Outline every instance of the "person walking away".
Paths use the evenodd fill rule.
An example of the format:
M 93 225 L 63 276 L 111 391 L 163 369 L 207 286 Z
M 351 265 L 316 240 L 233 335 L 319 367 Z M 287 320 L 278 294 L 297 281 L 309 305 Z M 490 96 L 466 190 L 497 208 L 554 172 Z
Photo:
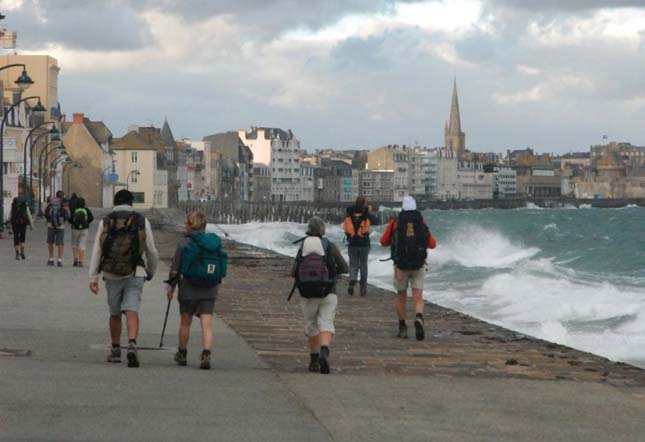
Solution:
M 337 247 L 325 237 L 325 224 L 320 218 L 314 216 L 309 222 L 306 236 L 297 254 L 292 273 L 301 297 L 301 306 L 305 321 L 305 332 L 308 337 L 310 349 L 310 358 L 309 371 L 314 372 L 318 371 L 323 374 L 330 374 L 330 365 L 329 361 L 332 338 L 335 332 L 334 322 L 337 306 L 337 295 L 335 294 L 336 278 L 339 274 L 344 274 L 350 272 L 348 266 Z
M 220 238 L 214 233 L 206 233 L 207 217 L 203 212 L 195 211 L 187 215 L 185 225 L 185 234 L 178 243 L 170 269 L 167 290 L 168 302 L 172 300 L 175 289 L 179 285 L 178 296 L 180 315 L 179 341 L 178 350 L 174 358 L 178 365 L 185 366 L 187 362 L 187 348 L 193 316 L 199 317 L 202 333 L 202 350 L 200 358 L 200 369 L 211 369 L 211 354 L 213 338 L 213 311 L 219 285 L 226 274 L 227 257 L 223 251 Z
M 113 211 L 99 222 L 89 268 L 89 288 L 96 296 L 99 291 L 98 278 L 102 271 L 105 284 L 110 316 L 109 326 L 112 346 L 107 361 L 118 363 L 121 358 L 120 342 L 122 325 L 121 315 L 125 314 L 128 337 L 127 359 L 129 367 L 140 367 L 137 349 L 137 339 L 139 324 L 139 317 L 138 313 L 145 279 L 150 281 L 157 269 L 158 255 L 150 223 L 145 217 L 133 210 L 133 194 L 123 188 L 115 194 Z
M 95 218 L 89 208 L 87 208 L 84 198 L 77 198 L 74 204 L 75 209 L 72 213 L 71 221 L 72 235 L 72 248 L 74 261 L 73 266 L 76 267 L 83 267 L 85 255 L 87 238 L 90 225 Z M 70 199 L 70 208 L 72 205 Z
M 405 196 L 402 203 L 402 211 L 398 217 L 389 222 L 380 240 L 381 246 L 391 246 L 394 265 L 394 286 L 397 293 L 394 304 L 399 322 L 399 331 L 397 336 L 404 339 L 408 338 L 406 320 L 407 287 L 411 286 L 416 315 L 414 323 L 416 339 L 420 341 L 425 338 L 424 321 L 424 304 L 423 295 L 425 268 L 428 248 L 432 249 L 436 248 L 436 241 L 425 223 L 421 214 L 417 209 L 415 200 L 409 196 Z
M 76 193 L 72 193 L 72 195 L 69 200 L 68 203 L 70 212 L 72 215 L 72 217 L 74 213 L 76 208 L 78 207 L 78 197 Z
M 373 214 L 371 206 L 367 206 L 365 197 L 359 196 L 356 200 L 355 205 L 347 208 L 343 226 L 348 246 L 350 277 L 349 285 L 347 290 L 349 295 L 353 295 L 355 285 L 358 279 L 358 274 L 360 270 L 360 296 L 367 296 L 368 258 L 371 246 L 370 241 L 370 230 L 372 225 L 378 225 L 378 218 Z
M 13 235 L 16 260 L 25 260 L 26 258 L 25 254 L 26 232 L 27 226 L 33 228 L 33 219 L 27 203 L 23 197 L 16 197 L 12 202 L 10 215 L 10 219 Z
M 57 263 L 58 267 L 63 267 L 63 262 L 65 223 L 70 219 L 70 214 L 68 210 L 63 204 L 63 199 L 64 195 L 62 191 L 57 191 L 55 198 L 51 199 L 47 205 L 45 211 L 45 217 L 47 221 L 47 239 L 49 256 L 48 265 L 53 267 L 54 263 L 54 244 L 58 249 L 58 259 Z

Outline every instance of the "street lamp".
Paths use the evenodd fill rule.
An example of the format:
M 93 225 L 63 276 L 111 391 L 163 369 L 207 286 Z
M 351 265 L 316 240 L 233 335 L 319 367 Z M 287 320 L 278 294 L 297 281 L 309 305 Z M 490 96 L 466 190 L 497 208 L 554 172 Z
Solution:
M 4 115 L 0 127 L 0 201 L 0 232 L 2 232 L 4 227 L 4 127 L 6 123 L 8 115 L 13 111 L 13 109 L 21 103 L 31 99 L 38 99 L 38 104 L 31 111 L 37 116 L 43 115 L 46 111 L 40 100 L 40 97 L 36 96 L 29 96 L 31 97 L 26 97 L 19 100 L 10 107 Z M 9 66 L 0 69 L 1 70 Z
M 26 193 L 27 185 L 27 149 L 29 149 L 30 167 L 30 176 L 33 169 L 33 149 L 40 137 L 47 135 L 52 135 L 52 141 L 56 141 L 55 137 L 58 137 L 59 131 L 55 128 L 55 122 L 48 121 L 34 127 L 30 131 L 25 139 L 23 153 L 23 196 L 31 199 L 32 188 L 30 182 L 29 194 Z M 41 134 L 34 139 L 30 139 L 36 130 L 52 123 L 54 126 L 48 131 Z M 30 145 L 27 141 L 31 141 Z
M 0 71 L 10 68 L 15 67 L 22 67 L 23 69 L 21 74 L 18 78 L 14 83 L 18 86 L 19 89 L 23 91 L 27 89 L 34 83 L 27 73 L 26 69 L 26 65 L 21 63 L 11 64 L 1 67 Z
M 50 197 L 54 196 L 56 192 L 56 175 L 57 177 L 56 169 L 60 163 L 67 163 L 73 161 L 69 157 L 65 151 L 64 151 L 52 161 L 50 167 Z M 61 191 L 62 189 L 62 181 L 61 183 Z M 63 167 L 63 173 L 64 171 L 64 165 Z
M 127 175 L 126 180 L 126 190 L 130 189 L 129 188 L 129 182 L 130 176 L 134 174 L 135 176 L 139 176 L 140 175 L 140 171 L 138 170 L 133 170 Z
M 51 141 L 46 144 L 41 153 L 39 157 L 39 176 L 40 180 L 39 187 L 39 215 L 43 214 L 42 213 L 41 203 L 44 199 L 45 188 L 46 188 L 44 180 L 44 169 L 48 159 L 49 154 L 53 152 L 56 149 L 58 149 L 60 155 L 65 152 L 65 148 L 62 143 L 58 146 L 53 146 L 53 143 L 57 143 L 59 141 Z

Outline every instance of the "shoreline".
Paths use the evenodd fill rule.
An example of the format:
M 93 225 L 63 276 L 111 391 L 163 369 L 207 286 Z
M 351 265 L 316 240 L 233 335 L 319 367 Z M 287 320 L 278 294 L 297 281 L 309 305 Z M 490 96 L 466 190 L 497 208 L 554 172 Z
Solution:
M 368 298 L 350 297 L 344 294 L 346 277 L 339 282 L 339 314 L 337 318 L 337 338 L 334 344 L 335 354 L 334 370 L 341 373 L 363 374 L 379 372 L 388 373 L 482 377 L 489 378 L 504 377 L 547 380 L 570 380 L 605 383 L 623 387 L 645 387 L 645 370 L 636 366 L 620 362 L 513 331 L 439 305 L 426 300 L 427 340 L 422 342 L 393 339 L 395 322 L 391 308 L 392 292 L 370 285 Z M 223 238 L 229 257 L 229 275 L 222 285 L 215 312 L 251 345 L 261 358 L 280 371 L 301 372 L 308 354 L 302 334 L 301 312 L 297 302 L 285 303 L 292 281 L 288 273 L 293 258 L 267 250 Z M 166 216 L 152 222 L 161 259 L 171 259 L 180 229 L 181 212 L 176 211 L 174 216 Z M 413 317 L 409 310 L 408 319 Z

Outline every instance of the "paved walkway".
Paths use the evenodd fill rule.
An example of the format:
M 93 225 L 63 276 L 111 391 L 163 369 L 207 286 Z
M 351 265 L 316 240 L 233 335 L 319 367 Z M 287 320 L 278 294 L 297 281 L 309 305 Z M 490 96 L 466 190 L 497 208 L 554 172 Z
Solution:
M 640 375 L 616 368 L 624 382 L 612 384 L 598 378 L 598 372 L 588 371 L 595 381 L 540 381 L 529 377 L 491 376 L 476 375 L 482 360 L 473 360 L 467 373 L 428 372 L 418 369 L 405 373 L 396 353 L 385 350 L 371 361 L 344 359 L 359 337 L 370 338 L 359 329 L 349 337 L 348 300 L 341 298 L 340 325 L 347 337 L 339 337 L 332 356 L 338 356 L 335 374 L 325 376 L 300 372 L 304 339 L 293 324 L 295 304 L 268 303 L 266 315 L 258 323 L 257 295 L 283 297 L 284 276 L 277 274 L 263 285 L 251 284 L 265 266 L 239 254 L 232 262 L 231 277 L 223 287 L 218 311 L 245 339 L 217 318 L 212 371 L 197 370 L 199 339 L 193 339 L 189 352 L 189 367 L 177 367 L 172 361 L 172 350 L 141 350 L 142 365 L 138 370 L 104 362 L 108 332 L 104 291 L 96 298 L 87 289 L 86 269 L 71 268 L 71 250 L 66 251 L 66 268 L 47 268 L 44 230 L 41 226 L 28 234 L 27 262 L 14 261 L 10 239 L 0 240 L 0 441 L 198 440 L 301 441 L 333 440 L 344 441 L 416 440 L 421 441 L 642 441 L 645 433 L 645 389 L 639 386 Z M 145 286 L 139 346 L 157 348 L 166 305 L 162 282 L 168 269 L 163 264 L 156 279 Z M 403 344 L 409 359 L 431 357 L 432 342 L 416 347 L 415 340 Z M 178 315 L 173 303 L 165 341 L 167 347 L 175 346 Z M 351 367 L 374 364 L 384 358 L 392 360 L 391 369 L 357 371 Z M 433 335 L 451 334 L 448 329 L 436 329 Z M 597 366 L 604 366 L 591 356 L 584 356 Z M 291 353 L 286 350 L 295 341 L 300 342 Z M 193 326 L 194 338 L 199 338 L 198 325 Z M 14 357 L 2 349 L 19 351 Z M 170 240 L 159 234 L 161 244 Z M 458 335 L 484 339 L 467 333 Z M 574 368 L 581 364 L 564 364 Z

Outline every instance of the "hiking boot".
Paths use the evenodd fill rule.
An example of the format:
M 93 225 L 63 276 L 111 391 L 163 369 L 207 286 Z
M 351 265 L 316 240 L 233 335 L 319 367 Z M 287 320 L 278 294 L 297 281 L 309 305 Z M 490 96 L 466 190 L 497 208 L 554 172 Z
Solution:
M 329 348 L 325 346 L 321 346 L 320 355 L 319 354 L 320 373 L 323 374 L 329 374 L 330 372 L 330 366 L 328 358 L 329 358 Z
M 23 250 L 20 254 L 20 256 L 22 260 L 26 260 L 26 257 Z
M 20 260 L 20 255 L 18 251 L 16 251 L 15 254 L 15 258 L 16 260 Z
M 367 284 L 365 283 L 360 285 L 360 295 L 361 297 L 365 297 L 367 294 Z
M 424 322 L 422 317 L 417 316 L 414 323 L 416 339 L 420 341 L 424 340 L 425 334 L 424 328 L 423 326 Z
M 310 356 L 310 363 L 308 368 L 309 372 L 319 372 L 320 370 L 319 355 L 318 353 L 311 353 Z
M 356 282 L 351 280 L 348 286 L 347 291 L 348 295 L 353 296 L 354 292 L 354 286 Z
M 81 268 L 83 267 L 83 262 L 79 261 L 78 263 L 78 267 Z
M 185 351 L 178 350 L 174 356 L 174 360 L 178 365 L 182 366 L 186 366 L 187 364 L 187 352 Z
M 57 267 L 63 267 L 63 263 L 62 259 L 58 259 L 57 263 Z
M 207 352 L 203 351 L 201 356 L 201 360 L 199 368 L 201 369 L 208 370 L 212 367 L 211 366 L 210 362 L 211 356 L 210 352 Z
M 399 325 L 399 330 L 397 336 L 397 338 L 406 339 L 408 338 L 408 333 L 407 326 L 406 324 L 403 324 Z
M 54 260 L 55 259 L 51 258 L 47 261 L 47 265 L 50 266 L 54 266 Z
M 78 267 L 78 261 L 76 260 L 74 260 L 73 265 L 73 267 Z
M 121 351 L 120 347 L 112 347 L 110 352 L 108 356 L 107 357 L 107 362 L 114 363 L 120 363 L 121 361 Z
M 128 346 L 127 353 L 128 367 L 139 367 L 138 352 L 135 344 L 131 342 Z

